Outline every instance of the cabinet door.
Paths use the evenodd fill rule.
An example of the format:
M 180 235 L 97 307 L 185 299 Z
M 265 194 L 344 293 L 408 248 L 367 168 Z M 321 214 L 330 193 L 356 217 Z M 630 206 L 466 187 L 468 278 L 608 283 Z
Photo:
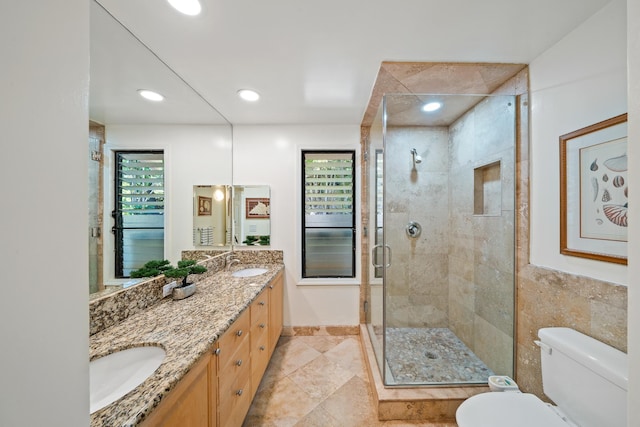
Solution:
M 283 328 L 283 275 L 282 271 L 272 282 L 269 286 L 269 349 L 270 347 L 269 356 L 273 353 Z
M 208 369 L 210 357 L 207 355 L 200 360 L 195 365 L 176 386 L 142 424 L 145 427 L 153 426 L 172 427 L 181 427 L 185 426 L 204 427 L 209 427 L 209 386 Z

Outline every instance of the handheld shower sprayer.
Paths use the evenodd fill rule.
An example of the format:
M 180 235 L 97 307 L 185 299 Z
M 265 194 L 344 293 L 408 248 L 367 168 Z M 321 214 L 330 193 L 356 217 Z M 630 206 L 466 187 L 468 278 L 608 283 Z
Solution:
M 415 169 L 415 165 L 421 163 L 422 161 L 422 160 L 421 156 L 417 154 L 417 151 L 414 147 L 411 151 L 412 156 L 413 160 L 414 167 Z

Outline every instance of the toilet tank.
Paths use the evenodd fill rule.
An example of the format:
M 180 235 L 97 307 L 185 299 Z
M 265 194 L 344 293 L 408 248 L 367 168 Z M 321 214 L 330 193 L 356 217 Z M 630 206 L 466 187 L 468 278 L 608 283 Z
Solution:
M 570 328 L 544 328 L 539 330 L 541 353 L 543 388 L 545 393 L 571 421 L 582 427 L 626 427 L 628 369 L 627 354 Z

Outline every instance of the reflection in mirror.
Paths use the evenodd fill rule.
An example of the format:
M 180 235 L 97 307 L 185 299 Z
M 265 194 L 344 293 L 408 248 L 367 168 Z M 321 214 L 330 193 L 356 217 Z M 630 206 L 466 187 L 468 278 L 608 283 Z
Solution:
M 92 1 L 90 9 L 90 59 L 89 115 L 92 122 L 92 129 L 88 147 L 90 159 L 90 202 L 98 204 L 90 209 L 89 229 L 90 275 L 89 292 L 103 291 L 107 285 L 126 283 L 129 279 L 116 279 L 115 246 L 119 244 L 111 232 L 114 222 L 111 213 L 114 209 L 115 151 L 161 150 L 172 173 L 165 176 L 165 187 L 176 189 L 165 195 L 165 207 L 172 216 L 164 216 L 164 257 L 175 263 L 180 259 L 181 251 L 192 247 L 192 238 L 189 234 L 193 212 L 187 201 L 192 199 L 192 186 L 201 182 L 216 182 L 231 185 L 232 131 L 230 123 L 206 100 L 159 58 L 112 14 L 97 1 Z M 151 89 L 164 95 L 164 102 L 150 102 L 138 96 L 138 89 Z M 223 239 L 229 242 L 231 234 Z
M 238 246 L 244 245 L 251 246 L 270 246 L 270 186 L 236 185 L 233 188 L 233 245 Z
M 193 242 L 195 249 L 199 249 L 214 246 L 225 246 L 231 244 L 231 187 L 226 185 L 197 185 L 193 187 L 193 210 L 194 214 L 193 225 Z

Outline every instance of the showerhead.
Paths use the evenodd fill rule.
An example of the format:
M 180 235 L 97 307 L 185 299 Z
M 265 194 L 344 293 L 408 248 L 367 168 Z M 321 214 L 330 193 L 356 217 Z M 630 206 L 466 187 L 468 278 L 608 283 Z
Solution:
M 422 162 L 422 158 L 417 153 L 417 151 L 414 147 L 411 151 L 412 157 L 413 157 L 414 167 L 416 163 L 417 164 L 418 164 Z

